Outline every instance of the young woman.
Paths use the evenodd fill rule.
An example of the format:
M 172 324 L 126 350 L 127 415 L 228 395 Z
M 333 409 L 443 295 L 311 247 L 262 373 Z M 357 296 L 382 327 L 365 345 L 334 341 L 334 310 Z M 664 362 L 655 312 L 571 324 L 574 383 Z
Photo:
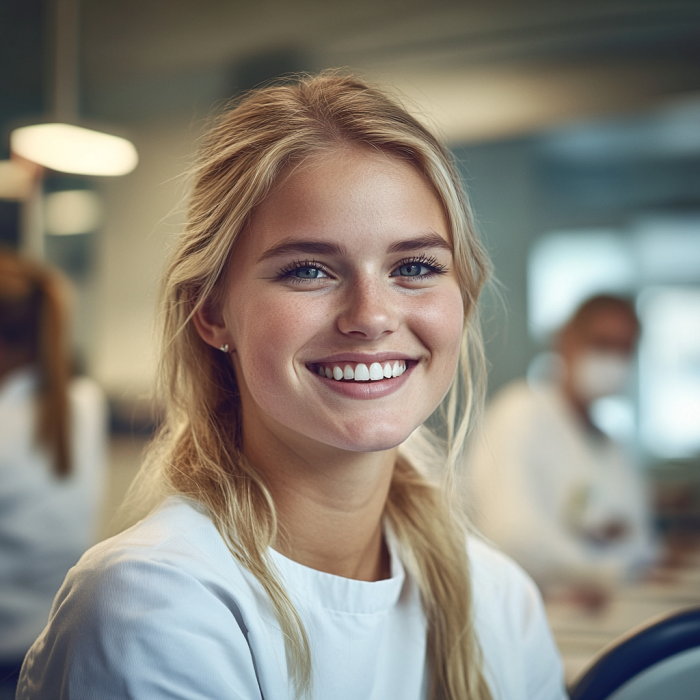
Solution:
M 14 698 L 18 675 L 25 654 L 46 624 L 53 600 L 68 571 L 95 540 L 106 462 L 106 410 L 102 392 L 87 378 L 71 379 L 69 369 L 67 288 L 61 276 L 48 267 L 20 257 L 13 252 L 0 250 L 0 699 Z
M 475 305 L 488 269 L 450 156 L 429 132 L 384 94 L 351 77 L 327 74 L 254 92 L 221 118 L 210 134 L 197 170 L 187 226 L 164 278 L 162 384 L 168 417 L 136 491 L 164 502 L 145 520 L 88 553 L 72 572 L 55 602 L 50 623 L 26 658 L 18 698 L 65 698 L 348 699 L 554 700 L 564 697 L 559 663 L 534 586 L 512 563 L 467 534 L 446 496 L 399 447 L 437 411 L 433 440 L 423 440 L 451 471 L 462 449 L 474 393 L 469 367 L 482 351 L 475 324 Z

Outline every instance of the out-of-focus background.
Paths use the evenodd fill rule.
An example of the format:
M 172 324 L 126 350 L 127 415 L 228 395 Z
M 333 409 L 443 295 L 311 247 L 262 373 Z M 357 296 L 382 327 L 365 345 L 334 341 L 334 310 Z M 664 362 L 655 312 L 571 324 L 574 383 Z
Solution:
M 696 0 L 429 0 L 258 0 L 81 0 L 76 26 L 59 19 L 53 1 L 3 0 L 0 12 L 0 160 L 9 159 L 11 129 L 46 117 L 64 84 L 71 91 L 74 117 L 130 139 L 138 151 L 138 167 L 122 177 L 72 175 L 45 170 L 40 189 L 0 186 L 0 245 L 33 251 L 68 274 L 79 292 L 73 345 L 79 367 L 101 385 L 110 401 L 112 440 L 105 527 L 133 475 L 154 419 L 149 397 L 154 375 L 154 309 L 158 280 L 170 243 L 183 223 L 188 191 L 187 170 L 208 117 L 229 97 L 283 73 L 345 66 L 394 89 L 412 110 L 441 133 L 458 158 L 482 236 L 492 256 L 504 304 L 492 292 L 483 300 L 491 394 L 512 379 L 537 372 L 552 331 L 587 297 L 602 290 L 635 297 L 643 328 L 633 392 L 599 403 L 596 421 L 635 453 L 653 488 L 656 526 L 662 533 L 700 530 L 700 3 Z M 554 609 L 551 618 L 571 675 L 607 641 L 647 616 L 691 601 L 698 577 L 664 593 L 649 589 L 634 607 L 629 597 L 598 619 Z M 78 26 L 75 38 L 55 54 L 59 27 Z

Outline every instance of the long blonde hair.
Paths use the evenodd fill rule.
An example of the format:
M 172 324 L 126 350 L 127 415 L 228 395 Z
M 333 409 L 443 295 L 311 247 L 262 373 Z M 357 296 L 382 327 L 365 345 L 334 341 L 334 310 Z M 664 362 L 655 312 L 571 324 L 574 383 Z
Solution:
M 206 139 L 195 173 L 187 227 L 178 240 L 164 278 L 162 294 L 163 343 L 159 395 L 165 410 L 165 421 L 136 484 L 130 502 L 179 492 L 204 504 L 234 557 L 255 575 L 271 600 L 284 635 L 290 678 L 300 696 L 311 690 L 311 649 L 300 618 L 267 556 L 277 533 L 276 509 L 262 476 L 246 461 L 240 446 L 241 411 L 235 373 L 228 357 L 202 342 L 194 327 L 191 316 L 201 305 L 219 296 L 229 257 L 254 208 L 269 194 L 284 167 L 324 151 L 351 146 L 371 148 L 410 163 L 425 177 L 441 201 L 448 220 L 465 311 L 465 325 L 457 373 L 443 405 L 438 429 L 425 432 L 432 454 L 440 453 L 449 482 L 467 435 L 469 415 L 482 390 L 472 375 L 483 378 L 483 351 L 476 318 L 476 302 L 490 267 L 473 228 L 469 208 L 451 157 L 434 136 L 387 95 L 354 77 L 330 72 L 253 91 L 219 118 Z M 474 632 L 464 527 L 444 490 L 430 482 L 405 454 L 397 460 L 386 508 L 387 517 L 399 541 L 406 566 L 419 585 L 428 623 L 428 659 L 432 680 L 432 700 L 489 700 L 491 696 L 483 674 L 479 648 Z

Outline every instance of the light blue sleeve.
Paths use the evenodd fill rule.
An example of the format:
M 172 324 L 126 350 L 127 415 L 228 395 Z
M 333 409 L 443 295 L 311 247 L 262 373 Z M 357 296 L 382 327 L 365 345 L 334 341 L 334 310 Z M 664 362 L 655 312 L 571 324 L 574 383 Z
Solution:
M 201 580 L 171 561 L 131 555 L 111 557 L 99 567 L 79 566 L 71 571 L 55 601 L 49 624 L 27 655 L 20 678 L 16 700 L 248 700 L 262 699 L 242 617 L 230 594 L 220 586 Z

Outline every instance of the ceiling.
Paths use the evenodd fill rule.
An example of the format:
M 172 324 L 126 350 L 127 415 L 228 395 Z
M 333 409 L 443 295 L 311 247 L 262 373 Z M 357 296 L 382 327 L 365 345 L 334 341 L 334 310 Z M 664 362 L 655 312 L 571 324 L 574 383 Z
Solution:
M 700 0 L 692 0 L 414 0 L 353 0 L 258 0 L 254 2 L 227 0 L 82 0 L 83 85 L 88 101 L 101 116 L 123 118 L 125 104 L 137 113 L 141 103 L 144 113 L 158 112 L 155 102 L 172 111 L 175 104 L 223 98 L 246 83 L 246 70 L 263 79 L 277 72 L 343 66 L 396 87 L 453 141 L 475 140 L 513 135 L 579 118 L 645 108 L 669 96 L 700 90 Z
M 280 72 L 344 66 L 398 90 L 413 110 L 442 131 L 450 142 L 461 143 L 515 136 L 595 117 L 644 111 L 700 91 L 700 0 L 357 0 L 346 2 L 331 0 L 67 0 L 80 3 L 80 55 L 83 116 L 116 124 L 160 120 L 170 115 L 189 118 L 209 113 L 213 104 Z M 49 106 L 50 62 L 41 56 L 50 46 L 51 7 L 59 0 L 4 0 L 0 5 L 0 124 L 5 132 L 13 119 L 38 114 Z
M 667 59 L 700 58 L 700 3 L 695 0 L 580 0 L 576 3 L 559 0 L 396 0 L 339 2 L 335 0 L 258 0 L 254 3 L 230 0 L 83 0 L 83 21 L 86 76 L 89 81 L 125 80 L 144 75 L 157 75 L 234 62 L 252 53 L 281 46 L 297 47 L 322 63 L 371 67 L 436 69 L 498 62 L 643 58 L 650 53 Z

